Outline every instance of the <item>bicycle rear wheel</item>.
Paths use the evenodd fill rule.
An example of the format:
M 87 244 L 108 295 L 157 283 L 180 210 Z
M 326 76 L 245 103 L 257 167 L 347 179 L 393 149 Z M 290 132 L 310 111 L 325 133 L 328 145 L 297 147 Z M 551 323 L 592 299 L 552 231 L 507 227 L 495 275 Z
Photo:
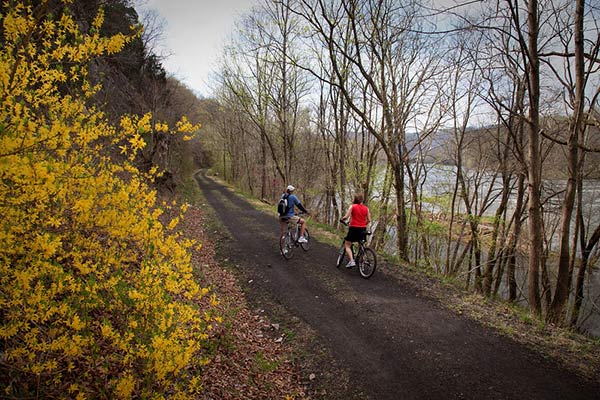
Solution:
M 346 256 L 345 247 L 343 242 L 338 252 L 338 255 L 336 263 L 336 267 L 339 268 L 344 263 Z
M 300 243 L 301 248 L 305 251 L 308 251 L 310 244 L 310 237 L 308 229 L 305 228 L 304 238 L 305 237 L 307 241 L 306 243 Z
M 359 271 L 361 276 L 366 279 L 370 278 L 374 274 L 377 264 L 377 260 L 375 252 L 369 248 L 364 248 L 364 252 L 359 263 Z
M 290 259 L 292 256 L 293 245 L 291 236 L 288 231 L 288 233 L 286 233 L 280 237 L 280 251 L 282 255 L 285 259 Z

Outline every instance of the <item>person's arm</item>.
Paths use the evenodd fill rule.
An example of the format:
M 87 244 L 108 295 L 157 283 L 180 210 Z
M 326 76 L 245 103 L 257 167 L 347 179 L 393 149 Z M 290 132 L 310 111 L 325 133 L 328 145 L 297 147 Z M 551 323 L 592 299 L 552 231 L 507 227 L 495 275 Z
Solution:
M 367 217 L 367 223 L 368 225 L 371 221 L 371 218 L 370 211 L 368 208 Z
M 300 202 L 299 200 L 297 203 L 297 207 L 303 212 L 307 214 L 308 214 L 308 212 L 305 208 Z
M 308 212 L 305 208 L 301 203 L 298 197 L 294 195 L 292 195 L 293 197 L 293 204 L 301 211 L 308 214 Z
M 352 205 L 351 205 L 348 210 L 346 214 L 339 220 L 343 222 L 349 218 L 350 218 L 351 215 Z

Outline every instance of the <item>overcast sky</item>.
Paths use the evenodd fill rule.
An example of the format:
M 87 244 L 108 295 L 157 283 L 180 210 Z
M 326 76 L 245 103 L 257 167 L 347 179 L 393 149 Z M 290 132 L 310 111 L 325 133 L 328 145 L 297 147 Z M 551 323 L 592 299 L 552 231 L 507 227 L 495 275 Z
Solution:
M 137 0 L 136 7 L 140 16 L 147 10 L 154 10 L 164 19 L 162 44 L 164 52 L 169 55 L 163 62 L 164 67 L 181 81 L 202 96 L 206 96 L 210 94 L 209 80 L 211 71 L 215 69 L 225 41 L 240 15 L 250 10 L 252 6 L 258 4 L 259 0 Z

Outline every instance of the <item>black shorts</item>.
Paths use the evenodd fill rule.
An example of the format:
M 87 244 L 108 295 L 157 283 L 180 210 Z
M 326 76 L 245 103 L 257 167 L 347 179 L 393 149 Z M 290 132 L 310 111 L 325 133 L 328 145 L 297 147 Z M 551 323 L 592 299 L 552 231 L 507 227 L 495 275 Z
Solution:
M 344 240 L 351 242 L 357 242 L 366 238 L 366 228 L 354 227 L 349 227 L 348 233 Z

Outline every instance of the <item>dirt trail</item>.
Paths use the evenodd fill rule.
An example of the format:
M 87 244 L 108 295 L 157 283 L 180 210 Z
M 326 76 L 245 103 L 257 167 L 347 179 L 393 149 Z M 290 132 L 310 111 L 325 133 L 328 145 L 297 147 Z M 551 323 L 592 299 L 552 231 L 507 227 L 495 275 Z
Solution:
M 387 266 L 382 264 L 370 280 L 363 280 L 355 269 L 335 269 L 336 248 L 312 240 L 308 253 L 297 248 L 292 259 L 286 262 L 279 253 L 278 242 L 279 227 L 275 216 L 256 211 L 244 200 L 211 179 L 199 174 L 197 180 L 206 199 L 220 221 L 230 231 L 227 246 L 229 262 L 236 264 L 252 282 L 247 288 L 249 297 L 266 297 L 309 325 L 317 333 L 320 342 L 348 372 L 354 393 L 360 393 L 371 399 L 600 399 L 600 384 L 587 381 L 571 372 L 560 368 L 557 364 L 473 321 L 450 312 L 417 290 L 385 273 Z

